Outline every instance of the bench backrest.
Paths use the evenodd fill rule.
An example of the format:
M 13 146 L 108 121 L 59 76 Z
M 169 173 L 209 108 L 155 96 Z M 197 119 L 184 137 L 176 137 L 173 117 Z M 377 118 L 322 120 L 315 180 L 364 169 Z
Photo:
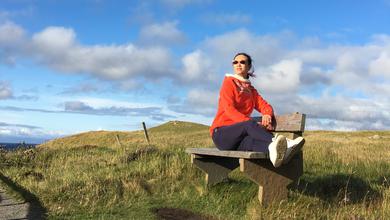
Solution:
M 274 131 L 276 132 L 280 132 L 293 133 L 297 135 L 301 136 L 304 131 L 306 115 L 305 114 L 297 113 L 293 113 L 289 114 L 281 115 L 276 115 L 273 121 Z M 261 120 L 261 117 L 254 117 L 255 120 Z

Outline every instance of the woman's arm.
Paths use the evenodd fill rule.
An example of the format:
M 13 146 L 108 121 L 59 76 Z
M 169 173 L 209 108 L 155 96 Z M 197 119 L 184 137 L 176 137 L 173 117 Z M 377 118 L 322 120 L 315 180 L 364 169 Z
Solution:
M 262 98 L 262 96 L 258 93 L 256 89 L 252 87 L 252 91 L 255 99 L 255 109 L 262 114 L 262 120 L 261 124 L 268 129 L 270 130 L 274 129 L 272 127 L 272 118 L 274 115 L 273 109 L 271 105 L 266 101 Z

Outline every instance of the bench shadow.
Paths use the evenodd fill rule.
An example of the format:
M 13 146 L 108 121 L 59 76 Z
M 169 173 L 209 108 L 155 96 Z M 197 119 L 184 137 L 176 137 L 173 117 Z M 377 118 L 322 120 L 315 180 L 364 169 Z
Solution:
M 4 182 L 5 184 L 13 190 L 19 193 L 23 197 L 24 201 L 29 202 L 30 204 L 26 218 L 26 219 L 30 220 L 45 219 L 47 218 L 47 209 L 43 206 L 38 197 L 30 192 L 20 185 L 13 181 L 9 178 L 5 176 L 0 172 L 0 181 Z
M 301 178 L 297 184 L 291 188 L 303 194 L 320 198 L 323 201 L 327 203 L 348 204 L 354 204 L 366 202 L 368 205 L 371 201 L 375 203 L 381 201 L 382 199 L 381 193 L 374 189 L 365 181 L 360 178 L 345 174 L 336 174 L 334 175 L 329 175 L 320 177 L 315 179 L 311 181 Z
M 223 180 L 224 181 L 218 183 L 211 186 L 206 186 L 210 189 L 218 189 L 218 187 L 228 186 L 229 188 L 240 187 L 249 187 L 254 186 L 255 190 L 256 189 L 258 188 L 256 184 L 251 181 L 250 181 L 243 179 L 238 179 L 230 177 L 227 178 Z
M 192 212 L 192 211 L 180 208 L 166 207 L 162 207 L 158 208 L 154 208 L 150 210 L 154 213 L 157 220 L 181 220 L 185 219 L 196 220 L 214 220 L 218 219 L 212 216 L 211 216 L 199 214 Z

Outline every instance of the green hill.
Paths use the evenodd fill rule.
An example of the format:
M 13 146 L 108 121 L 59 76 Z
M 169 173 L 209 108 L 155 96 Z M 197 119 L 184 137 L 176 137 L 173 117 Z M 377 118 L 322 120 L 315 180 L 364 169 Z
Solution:
M 124 132 L 114 131 L 91 131 L 66 137 L 51 140 L 38 146 L 38 148 L 70 148 L 86 146 L 97 146 L 102 147 L 117 148 L 121 146 L 146 145 L 146 140 L 143 131 Z M 196 144 L 206 144 L 211 146 L 212 144 L 209 139 L 209 126 L 190 122 L 176 121 L 171 121 L 147 130 L 152 144 L 162 147 L 167 146 L 186 146 Z
M 171 132 L 186 133 L 190 133 L 195 132 L 204 131 L 209 129 L 209 126 L 204 125 L 191 122 L 177 121 L 171 121 L 155 127 L 154 127 L 149 130 L 152 132 Z
M 230 175 L 230 181 L 207 189 L 204 184 L 204 173 L 190 165 L 190 156 L 183 151 L 188 147 L 205 147 L 213 145 L 209 135 L 208 126 L 193 123 L 174 121 L 148 129 L 152 146 L 147 145 L 142 131 L 127 132 L 93 131 L 53 140 L 43 144 L 34 150 L 7 152 L 0 152 L 0 176 L 11 180 L 19 189 L 8 182 L 1 184 L 28 199 L 34 199 L 45 208 L 49 219 L 154 219 L 158 217 L 162 219 L 174 216 L 183 219 L 361 219 L 390 219 L 390 131 L 339 132 L 327 131 L 305 131 L 306 143 L 304 147 L 304 174 L 297 185 L 290 190 L 288 200 L 262 208 L 257 199 L 258 187 L 237 170 Z

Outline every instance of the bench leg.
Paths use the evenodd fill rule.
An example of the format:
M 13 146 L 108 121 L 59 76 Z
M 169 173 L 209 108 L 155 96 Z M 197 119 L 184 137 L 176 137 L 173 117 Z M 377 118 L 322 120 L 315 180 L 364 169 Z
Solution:
M 258 199 L 262 205 L 267 205 L 273 202 L 278 202 L 282 200 L 287 199 L 288 191 L 287 186 L 298 179 L 302 175 L 303 167 L 302 152 L 298 152 L 296 156 L 292 158 L 288 164 L 283 165 L 279 168 L 275 168 L 269 160 L 257 159 L 240 159 L 240 170 L 246 174 L 253 181 L 259 185 Z
M 206 174 L 206 184 L 209 186 L 216 184 L 225 180 L 230 172 L 239 166 L 239 162 L 237 158 L 218 157 L 208 156 L 201 156 L 193 154 L 191 154 L 191 163 L 196 165 L 199 169 L 203 170 Z

